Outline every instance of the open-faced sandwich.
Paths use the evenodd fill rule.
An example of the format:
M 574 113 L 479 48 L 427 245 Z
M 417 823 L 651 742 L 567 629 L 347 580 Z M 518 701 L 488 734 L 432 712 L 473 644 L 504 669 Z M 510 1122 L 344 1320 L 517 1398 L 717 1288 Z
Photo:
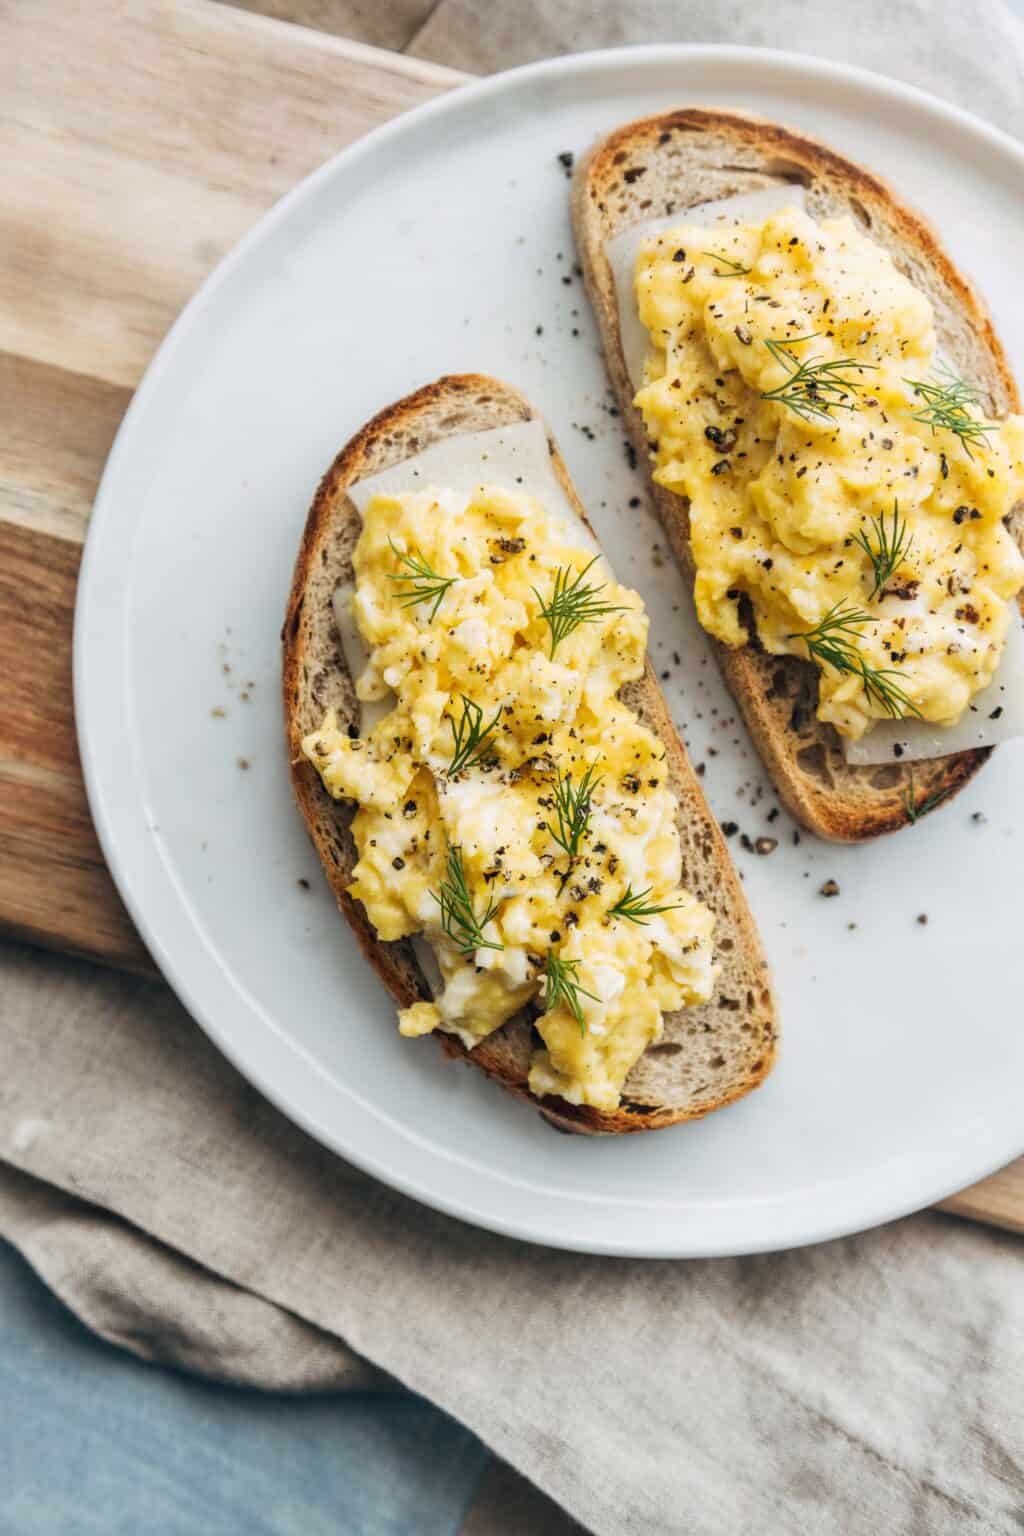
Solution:
M 773 1064 L 779 1030 L 763 951 L 736 874 L 646 661 L 647 620 L 640 596 L 618 584 L 603 558 L 553 441 L 525 399 L 493 379 L 467 376 L 440 380 L 377 415 L 342 451 L 320 485 L 302 540 L 283 634 L 285 726 L 297 801 L 342 911 L 397 1005 L 403 1035 L 436 1034 L 450 1054 L 467 1058 L 565 1128 L 595 1132 L 635 1132 L 701 1116 L 757 1087 Z
M 857 841 L 895 829 L 938 805 L 967 781 L 1001 739 L 1024 732 L 1024 643 L 1017 600 L 1024 580 L 1015 510 L 1024 492 L 1024 426 L 1014 380 L 982 303 L 924 222 L 882 182 L 822 146 L 775 125 L 733 114 L 691 108 L 632 123 L 605 138 L 579 166 L 574 185 L 574 225 L 579 254 L 603 337 L 608 367 L 636 453 L 650 466 L 654 499 L 679 562 L 693 578 L 696 607 L 757 747 L 792 813 L 824 837 Z

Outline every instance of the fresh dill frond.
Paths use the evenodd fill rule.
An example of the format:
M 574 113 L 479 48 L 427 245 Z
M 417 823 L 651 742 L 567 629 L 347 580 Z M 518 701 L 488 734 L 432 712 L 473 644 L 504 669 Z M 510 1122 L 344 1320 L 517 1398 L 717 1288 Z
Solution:
M 585 1033 L 585 1024 L 580 997 L 585 997 L 600 1003 L 600 998 L 583 987 L 578 978 L 580 960 L 564 960 L 558 957 L 553 950 L 548 950 L 545 973 L 543 1000 L 543 1012 L 549 1012 L 561 1005 L 566 1007 L 579 1026 L 581 1035 Z
M 496 914 L 501 905 L 500 901 L 490 903 L 484 913 L 478 917 L 474 909 L 465 874 L 461 848 L 457 846 L 449 846 L 445 874 L 440 883 L 439 891 L 430 893 L 441 909 L 442 929 L 464 957 L 469 957 L 479 949 L 503 950 L 502 942 L 486 939 L 483 931 Z
M 648 900 L 654 887 L 649 887 L 636 893 L 632 892 L 631 885 L 627 885 L 626 891 L 608 912 L 610 917 L 620 917 L 644 927 L 649 919 L 667 911 L 677 909 L 681 904 L 677 903 L 654 904 Z
M 712 275 L 718 277 L 728 277 L 748 275 L 752 269 L 747 267 L 723 254 L 712 251 L 703 251 L 703 255 L 721 264 L 726 270 L 721 271 L 717 269 L 712 269 Z
M 921 711 L 896 680 L 907 675 L 897 669 L 873 667 L 857 647 L 863 625 L 874 621 L 871 614 L 852 606 L 846 607 L 840 602 L 833 606 L 819 623 L 809 631 L 792 633 L 786 637 L 803 639 L 809 656 L 821 666 L 829 665 L 838 672 L 858 676 L 869 701 L 878 703 L 891 718 L 902 718 L 911 715 L 920 717 Z
M 922 817 L 934 809 L 946 799 L 952 791 L 949 787 L 942 788 L 932 794 L 919 803 L 917 801 L 913 766 L 909 771 L 909 783 L 904 792 L 904 808 L 909 822 L 912 826 Z
M 972 448 L 987 447 L 987 434 L 998 430 L 997 424 L 984 422 L 972 413 L 972 407 L 978 407 L 981 397 L 979 389 L 949 372 L 937 372 L 929 382 L 905 378 L 904 383 L 909 386 L 922 403 L 922 409 L 912 415 L 912 419 L 929 426 L 933 434 L 938 430 L 949 431 L 959 438 L 969 458 L 973 458 Z
M 894 503 L 891 526 L 887 527 L 885 512 L 878 518 L 869 519 L 875 542 L 871 542 L 866 531 L 862 528 L 854 537 L 854 541 L 865 551 L 871 563 L 874 576 L 874 586 L 870 596 L 871 600 L 882 590 L 911 548 L 914 539 L 908 533 L 906 521 L 899 518 L 898 498 Z
M 457 581 L 457 577 L 443 577 L 434 572 L 419 554 L 401 552 L 389 536 L 388 542 L 393 552 L 406 569 L 404 573 L 391 573 L 388 579 L 396 583 L 405 584 L 406 590 L 397 594 L 400 607 L 412 607 L 424 602 L 432 603 L 430 621 L 435 618 L 441 602 L 449 587 Z
M 448 777 L 453 777 L 465 769 L 481 765 L 493 748 L 493 742 L 488 739 L 500 719 L 502 709 L 501 705 L 487 725 L 483 725 L 483 712 L 481 707 L 464 695 L 460 695 L 462 703 L 462 714 L 458 722 L 452 713 L 448 717 L 453 739 L 453 756 L 447 770 Z
M 601 778 L 596 772 L 597 760 L 586 769 L 578 784 L 574 786 L 570 773 L 558 776 L 554 786 L 555 824 L 548 827 L 552 837 L 565 851 L 571 860 L 576 859 L 589 825 L 592 796 Z
M 812 333 L 806 336 L 782 340 L 766 339 L 764 343 L 774 359 L 787 369 L 788 378 L 773 390 L 761 392 L 761 398 L 783 404 L 804 420 L 834 420 L 833 413 L 836 408 L 850 410 L 859 408 L 858 391 L 866 387 L 864 381 L 849 376 L 853 372 L 874 370 L 877 366 L 848 357 L 831 361 L 818 361 L 812 357 L 801 361 L 791 350 L 795 347 L 815 339 L 818 333 Z
M 623 605 L 613 605 L 600 601 L 600 595 L 605 589 L 605 584 L 592 585 L 585 582 L 585 578 L 600 556 L 596 556 L 579 572 L 574 572 L 570 565 L 556 569 L 551 599 L 546 603 L 536 588 L 532 589 L 539 603 L 541 616 L 548 625 L 551 637 L 549 656 L 553 658 L 558 645 L 581 624 L 594 622 L 607 614 L 625 611 Z

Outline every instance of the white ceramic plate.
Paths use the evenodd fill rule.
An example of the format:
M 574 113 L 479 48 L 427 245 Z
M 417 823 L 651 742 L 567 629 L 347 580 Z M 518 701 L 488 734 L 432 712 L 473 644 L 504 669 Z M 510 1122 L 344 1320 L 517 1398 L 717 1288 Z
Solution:
M 628 503 L 643 490 L 628 466 L 573 255 L 560 151 L 582 152 L 595 136 L 637 115 L 688 103 L 740 106 L 810 131 L 886 176 L 937 223 L 958 262 L 981 283 L 1012 356 L 1024 356 L 1017 255 L 1024 247 L 1021 147 L 953 108 L 879 78 L 799 57 L 737 49 L 660 47 L 564 59 L 467 86 L 373 133 L 301 185 L 262 221 L 187 307 L 140 387 L 110 457 L 90 528 L 75 628 L 75 697 L 86 782 L 103 847 L 129 909 L 172 986 L 229 1058 L 296 1122 L 355 1163 L 420 1200 L 490 1228 L 558 1247 L 659 1257 L 738 1253 L 796 1245 L 865 1227 L 933 1202 L 1024 1150 L 1024 956 L 1019 923 L 1022 745 L 1004 746 L 961 798 L 915 828 L 866 848 L 838 849 L 795 834 L 785 813 L 768 823 L 774 798 L 734 716 L 653 519 Z M 652 650 L 718 816 L 780 843 L 766 858 L 732 845 L 776 973 L 785 1029 L 782 1060 L 763 1090 L 707 1120 L 654 1135 L 595 1141 L 559 1136 L 477 1073 L 446 1063 L 433 1041 L 402 1042 L 388 1000 L 338 917 L 291 800 L 281 728 L 278 634 L 300 529 L 318 478 L 338 448 L 378 407 L 451 370 L 491 371 L 521 388 L 546 415 L 620 576 L 643 590 L 653 616 Z M 818 894 L 826 878 L 840 882 L 836 900 Z

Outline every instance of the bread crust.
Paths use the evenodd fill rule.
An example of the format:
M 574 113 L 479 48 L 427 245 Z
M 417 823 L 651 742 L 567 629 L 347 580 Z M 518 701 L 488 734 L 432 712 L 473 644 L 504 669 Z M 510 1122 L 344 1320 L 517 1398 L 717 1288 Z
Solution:
M 349 565 L 360 519 L 346 491 L 354 482 L 429 445 L 453 422 L 452 430 L 467 432 L 534 418 L 536 412 L 520 394 L 495 380 L 477 375 L 443 377 L 381 411 L 341 450 L 319 485 L 303 530 L 282 632 L 285 731 L 295 798 L 338 904 L 367 959 L 400 1008 L 431 994 L 408 941 L 381 943 L 360 904 L 347 895 L 355 853 L 350 831 L 352 808 L 329 798 L 314 767 L 301 755 L 301 740 L 329 704 L 355 718 L 354 692 L 329 609 L 329 594 Z M 585 1134 L 619 1134 L 654 1129 L 705 1115 L 745 1095 L 760 1084 L 774 1065 L 779 1032 L 776 1005 L 760 939 L 722 836 L 679 739 L 648 662 L 644 680 L 630 686 L 630 700 L 666 745 L 672 781 L 680 800 L 680 824 L 686 849 L 697 851 L 695 884 L 716 911 L 719 932 L 727 935 L 730 991 L 743 991 L 741 1022 L 733 1031 L 743 1043 L 728 1080 L 675 1102 L 661 1102 L 641 1085 L 631 1093 L 628 1079 L 620 1107 L 611 1113 L 531 1094 L 527 1083 L 533 1031 L 523 1022 L 511 1021 L 469 1052 L 455 1037 L 438 1031 L 435 1036 L 446 1053 L 480 1068 L 509 1091 L 532 1104 L 558 1129 Z M 713 1030 L 713 1007 L 737 1008 L 736 1000 L 717 993 L 712 1003 L 668 1017 L 697 1021 L 705 1034 Z M 578 515 L 590 527 L 557 448 L 548 434 L 553 469 Z
M 676 209 L 659 206 L 646 213 L 634 190 L 642 177 L 678 188 L 678 211 L 705 199 L 671 178 L 671 161 L 680 157 L 679 141 L 721 149 L 721 162 L 704 164 L 701 171 L 742 182 L 738 189 L 787 180 L 804 184 L 809 200 L 817 193 L 826 203 L 844 205 L 890 249 L 898 265 L 928 270 L 951 315 L 973 335 L 985 377 L 980 381 L 995 414 L 1021 409 L 1014 377 L 982 297 L 951 261 L 932 226 L 880 178 L 811 138 L 751 115 L 692 106 L 623 124 L 593 147 L 577 166 L 572 189 L 572 221 L 586 286 L 601 331 L 606 362 L 627 431 L 639 461 L 650 468 L 650 449 L 642 417 L 636 408 L 620 340 L 614 280 L 604 250 L 605 241 L 632 222 Z M 743 715 L 755 745 L 790 812 L 816 835 L 839 842 L 865 841 L 907 825 L 952 798 L 988 759 L 991 746 L 906 765 L 846 765 L 835 728 L 815 720 L 818 672 L 808 660 L 767 656 L 755 643 L 732 649 L 711 638 L 718 664 Z M 649 479 L 651 496 L 679 564 L 688 575 L 694 575 L 686 500 Z

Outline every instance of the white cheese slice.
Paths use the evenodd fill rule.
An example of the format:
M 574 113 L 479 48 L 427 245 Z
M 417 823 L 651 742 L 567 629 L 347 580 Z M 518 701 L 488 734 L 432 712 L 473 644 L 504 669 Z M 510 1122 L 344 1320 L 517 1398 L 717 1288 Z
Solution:
M 651 236 L 685 223 L 724 224 L 763 220 L 787 207 L 803 207 L 805 202 L 804 188 L 800 184 L 774 183 L 757 190 L 717 201 L 698 204 L 670 215 L 640 222 L 623 230 L 604 245 L 615 285 L 623 353 L 629 376 L 636 389 L 643 383 L 643 365 L 650 347 L 648 332 L 640 319 L 636 303 L 634 282 L 637 257 L 644 241 Z
M 535 419 L 503 427 L 442 439 L 422 452 L 352 485 L 348 493 L 361 516 L 375 494 L 400 494 L 433 487 L 468 497 L 484 484 L 523 491 L 540 501 L 567 541 L 600 554 L 598 543 L 580 519 L 552 467 L 546 431 L 541 421 Z M 352 611 L 353 585 L 341 584 L 333 594 L 334 617 L 346 662 L 353 680 L 359 677 L 371 658 Z M 393 707 L 394 699 L 390 694 L 382 700 L 361 703 L 359 725 L 361 733 L 369 732 Z
M 1001 742 L 1024 734 L 1024 626 L 1018 617 L 1011 623 L 1000 663 L 991 683 L 977 694 L 957 724 L 945 727 L 914 719 L 881 721 L 857 741 L 844 740 L 844 756 L 851 765 L 861 765 L 924 760 Z
M 370 653 L 360 631 L 352 610 L 353 584 L 345 583 L 336 588 L 332 600 L 333 613 L 344 657 L 354 683 L 369 663 Z M 386 697 L 369 702 L 359 701 L 359 729 L 361 734 L 366 734 L 389 713 L 394 703 L 394 695 L 389 693 Z
M 440 995 L 444 986 L 442 974 L 434 949 L 422 933 L 418 933 L 412 936 L 411 943 L 415 956 L 429 988 L 431 997 L 436 1000 Z
M 420 453 L 352 485 L 348 493 L 362 516 L 370 499 L 378 493 L 400 494 L 434 487 L 469 496 L 484 484 L 522 491 L 540 500 L 567 540 L 599 553 L 599 546 L 579 518 L 554 471 L 544 424 L 535 419 L 485 431 L 442 439 Z
M 944 727 L 917 720 L 881 721 L 857 741 L 842 740 L 845 759 L 853 766 L 918 761 L 989 745 L 1024 735 L 1024 625 L 1018 620 L 1012 623 L 1000 664 L 990 686 L 976 696 L 958 723 Z M 634 285 L 636 261 L 641 246 L 648 237 L 686 222 L 731 223 L 763 219 L 789 206 L 805 206 L 804 189 L 798 185 L 773 185 L 713 203 L 699 204 L 677 213 L 632 225 L 604 245 L 615 284 L 624 359 L 633 385 L 639 388 L 643 381 L 643 365 L 649 349 L 649 337 L 637 310 Z

